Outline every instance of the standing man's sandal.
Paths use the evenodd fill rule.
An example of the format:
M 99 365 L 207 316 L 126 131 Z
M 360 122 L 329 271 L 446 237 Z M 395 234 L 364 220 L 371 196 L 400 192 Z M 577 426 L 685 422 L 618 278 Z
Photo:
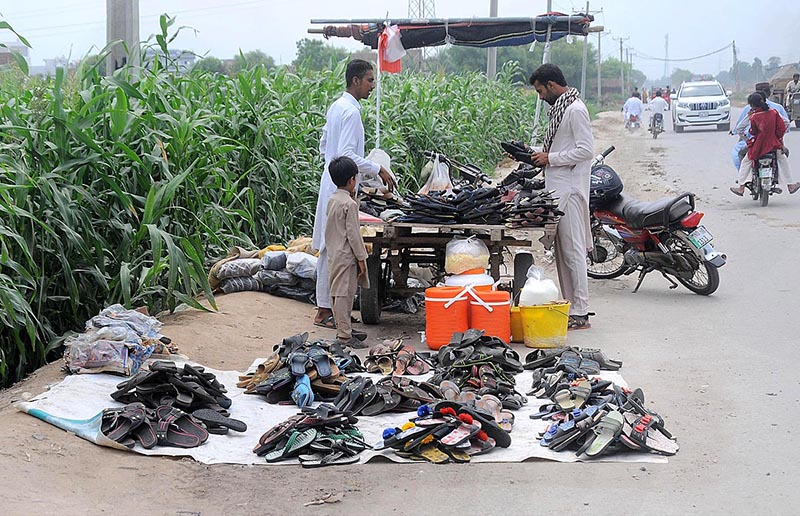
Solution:
M 591 324 L 589 321 L 589 315 L 577 316 L 579 315 L 569 315 L 568 330 L 582 330 L 591 328 Z

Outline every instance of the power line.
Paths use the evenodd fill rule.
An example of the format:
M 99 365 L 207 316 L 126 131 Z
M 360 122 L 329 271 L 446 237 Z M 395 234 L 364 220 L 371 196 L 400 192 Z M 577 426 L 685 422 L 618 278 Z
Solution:
M 632 49 L 638 57 L 643 59 L 659 61 L 664 62 L 685 62 L 700 59 L 714 55 L 724 51 L 732 47 L 733 43 L 729 43 L 729 44 L 722 48 L 702 55 L 688 58 L 668 59 L 650 56 L 648 55 Z

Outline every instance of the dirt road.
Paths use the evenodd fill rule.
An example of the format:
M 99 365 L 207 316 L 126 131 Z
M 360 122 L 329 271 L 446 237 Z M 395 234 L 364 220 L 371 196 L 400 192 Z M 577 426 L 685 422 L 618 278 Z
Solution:
M 589 511 L 593 514 L 630 514 L 655 510 L 662 514 L 796 514 L 796 466 L 800 452 L 793 440 L 800 418 L 800 383 L 796 373 L 797 315 L 800 305 L 796 256 L 800 255 L 800 195 L 777 195 L 766 209 L 726 191 L 734 175 L 729 156 L 733 138 L 716 131 L 667 132 L 654 141 L 643 132 L 629 136 L 620 129 L 619 114 L 604 114 L 595 124 L 598 151 L 613 143 L 618 149 L 607 161 L 622 175 L 627 191 L 647 200 L 683 190 L 694 191 L 718 249 L 729 256 L 717 294 L 705 299 L 682 288 L 672 291 L 661 277 L 649 276 L 638 294 L 631 294 L 636 277 L 591 282 L 593 308 L 597 313 L 592 330 L 570 335 L 570 344 L 601 348 L 626 363 L 622 371 L 629 383 L 643 388 L 651 405 L 664 415 L 681 444 L 681 451 L 665 465 L 523 463 L 437 466 L 384 464 L 305 470 L 298 467 L 205 466 L 194 461 L 144 457 L 97 447 L 15 410 L 10 403 L 62 378 L 55 363 L 0 395 L 0 489 L 3 515 L 52 514 L 188 515 L 355 514 L 524 514 L 554 510 Z M 245 293 L 220 298 L 221 314 L 186 312 L 167 317 L 165 330 L 191 358 L 216 368 L 244 369 L 255 356 L 263 356 L 280 337 L 310 328 L 310 307 L 264 295 Z M 420 316 L 389 315 L 381 327 L 369 328 L 372 336 L 415 334 L 423 326 Z M 342 502 L 310 508 L 302 504 L 329 492 L 343 493 Z M 800 174 L 800 134 L 798 130 L 787 137 L 795 170 Z

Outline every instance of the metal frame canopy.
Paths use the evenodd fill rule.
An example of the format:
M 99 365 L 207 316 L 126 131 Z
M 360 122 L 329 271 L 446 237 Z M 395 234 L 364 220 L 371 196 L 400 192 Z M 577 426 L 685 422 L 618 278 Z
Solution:
M 378 49 L 378 37 L 387 25 L 398 25 L 402 44 L 405 49 L 439 46 L 447 44 L 482 48 L 523 45 L 538 42 L 553 41 L 569 35 L 586 36 L 589 31 L 589 25 L 595 18 L 590 14 L 566 15 L 554 12 L 532 18 L 442 18 L 418 19 L 312 19 L 310 23 L 327 25 L 322 29 L 310 29 L 309 33 L 322 33 L 326 38 L 335 37 L 351 37 L 374 49 Z

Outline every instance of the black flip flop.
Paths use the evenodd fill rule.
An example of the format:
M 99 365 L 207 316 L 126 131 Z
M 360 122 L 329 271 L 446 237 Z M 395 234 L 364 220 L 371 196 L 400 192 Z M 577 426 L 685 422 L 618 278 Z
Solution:
M 223 416 L 219 412 L 209 409 L 199 409 L 193 412 L 192 411 L 192 416 L 199 420 L 208 426 L 222 426 L 238 432 L 245 432 L 247 429 L 247 425 L 242 421 Z

